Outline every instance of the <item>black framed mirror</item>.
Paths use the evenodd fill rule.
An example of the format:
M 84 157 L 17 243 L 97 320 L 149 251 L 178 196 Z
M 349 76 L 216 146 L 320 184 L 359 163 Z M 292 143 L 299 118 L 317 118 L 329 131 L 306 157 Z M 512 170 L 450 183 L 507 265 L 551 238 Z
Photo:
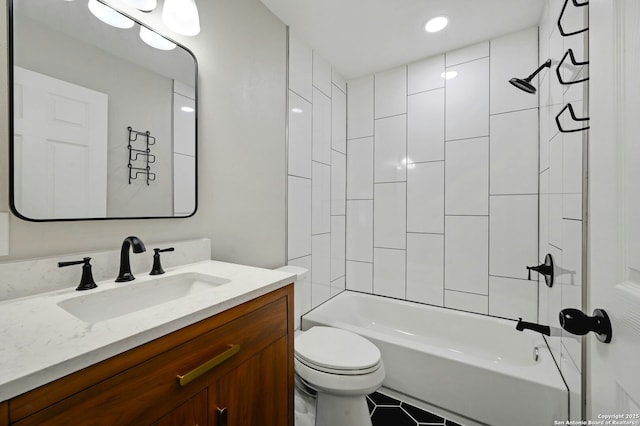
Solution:
M 38 221 L 188 217 L 195 213 L 197 206 L 197 63 L 193 52 L 99 0 L 66 1 L 10 0 L 8 4 L 9 25 L 10 120 L 10 205 L 15 214 L 25 220 Z

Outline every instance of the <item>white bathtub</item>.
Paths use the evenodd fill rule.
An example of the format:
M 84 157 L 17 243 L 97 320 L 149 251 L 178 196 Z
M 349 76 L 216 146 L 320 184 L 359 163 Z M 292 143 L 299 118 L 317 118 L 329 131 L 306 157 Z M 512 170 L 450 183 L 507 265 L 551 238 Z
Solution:
M 342 293 L 305 315 L 302 320 L 302 329 L 306 330 L 316 325 L 328 325 L 353 331 L 369 339 L 380 349 L 387 374 L 383 386 L 434 407 L 439 408 L 471 420 L 493 426 L 553 425 L 555 420 L 568 420 L 568 392 L 544 341 L 538 333 L 515 331 L 515 322 L 501 319 L 436 307 L 347 291 Z M 539 355 L 535 361 L 536 351 Z

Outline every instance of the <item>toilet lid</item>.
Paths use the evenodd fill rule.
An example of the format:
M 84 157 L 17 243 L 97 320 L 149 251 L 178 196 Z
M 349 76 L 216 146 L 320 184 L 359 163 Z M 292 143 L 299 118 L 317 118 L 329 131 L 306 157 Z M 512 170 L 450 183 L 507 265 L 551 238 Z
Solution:
M 318 367 L 322 370 L 355 371 L 370 369 L 377 366 L 380 362 L 381 356 L 379 349 L 372 343 L 361 336 L 345 330 L 329 327 L 316 326 L 296 337 L 295 342 L 295 354 L 298 359 L 308 365 Z

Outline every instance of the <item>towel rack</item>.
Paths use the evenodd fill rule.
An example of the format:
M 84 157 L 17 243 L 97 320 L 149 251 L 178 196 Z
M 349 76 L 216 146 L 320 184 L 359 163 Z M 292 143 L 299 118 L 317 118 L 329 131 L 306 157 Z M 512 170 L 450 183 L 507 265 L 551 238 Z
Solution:
M 589 30 L 589 26 L 584 28 L 576 31 L 570 32 L 565 32 L 562 26 L 561 22 L 567 6 L 569 1 L 570 0 L 565 0 L 557 21 L 557 26 L 559 30 L 561 35 L 565 37 L 575 35 Z M 589 0 L 581 2 L 577 0 L 571 0 L 574 6 L 577 7 L 587 6 L 589 4 Z
M 130 125 L 128 128 L 128 143 L 127 148 L 129 152 L 129 160 L 128 164 L 129 174 L 128 183 L 131 184 L 131 181 L 137 179 L 142 175 L 146 180 L 147 185 L 156 178 L 156 174 L 151 172 L 151 164 L 155 163 L 156 157 L 151 151 L 150 147 L 156 144 L 156 138 L 152 136 L 149 131 L 142 132 L 135 130 Z M 143 147 L 134 148 L 132 144 L 139 141 L 143 143 Z M 137 138 L 141 136 L 141 141 Z
M 559 82 L 563 85 L 570 85 L 583 82 L 589 80 L 589 76 L 581 79 L 569 81 L 564 81 L 561 75 L 560 69 L 568 56 L 570 59 L 571 65 L 578 66 L 589 65 L 589 60 L 581 62 L 576 60 L 573 50 L 570 47 L 565 53 L 556 68 L 556 74 Z
M 580 118 L 576 116 L 573 107 L 571 103 L 567 103 L 556 116 L 555 119 L 558 128 L 560 132 L 565 133 L 579 132 L 584 130 L 588 130 L 590 127 L 588 126 L 576 129 L 563 129 L 560 121 L 560 117 L 564 112 L 564 111 L 568 109 L 572 119 L 575 121 L 580 122 L 588 121 L 589 117 Z

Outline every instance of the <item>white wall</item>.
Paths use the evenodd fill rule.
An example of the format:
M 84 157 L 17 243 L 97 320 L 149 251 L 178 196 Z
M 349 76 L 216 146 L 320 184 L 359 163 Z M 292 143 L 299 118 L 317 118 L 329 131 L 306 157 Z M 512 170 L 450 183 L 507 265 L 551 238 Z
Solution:
M 289 43 L 289 95 L 288 184 L 288 264 L 304 267 L 310 271 L 307 279 L 296 284 L 296 318 L 345 289 L 346 157 L 346 83 L 327 62 L 294 34 L 290 32 Z
M 522 31 L 348 82 L 347 202 L 346 280 L 348 289 L 508 318 L 522 317 L 537 322 L 537 281 L 528 281 L 525 266 L 536 264 L 538 218 L 537 213 L 538 113 L 536 97 L 520 92 L 508 83 L 510 77 L 528 75 L 537 65 L 537 27 Z M 441 75 L 445 72 L 458 73 L 446 81 Z
M 540 162 L 539 169 L 540 191 L 540 230 L 539 261 L 543 263 L 546 253 L 553 255 L 556 272 L 554 285 L 551 289 L 540 283 L 540 322 L 559 328 L 558 312 L 564 308 L 582 308 L 583 281 L 582 276 L 582 223 L 583 132 L 561 133 L 554 118 L 569 101 L 579 117 L 587 115 L 583 108 L 583 90 L 587 82 L 565 86 L 560 83 L 556 75 L 556 68 L 567 49 L 572 48 L 578 61 L 587 61 L 584 38 L 588 32 L 563 38 L 556 25 L 563 2 L 549 0 L 542 16 L 539 36 L 540 64 L 551 57 L 552 67 L 542 72 L 539 79 L 540 121 Z M 567 334 L 548 340 L 563 375 L 570 389 L 570 413 L 572 421 L 581 419 L 581 337 Z M 587 7 L 576 8 L 569 2 L 562 22 L 565 32 L 572 32 L 584 27 Z M 563 79 L 568 81 L 581 78 L 587 69 L 561 67 Z M 568 110 L 562 116 L 563 127 L 567 129 L 578 129 L 583 124 L 570 122 Z
M 212 256 L 216 259 L 266 267 L 282 266 L 285 262 L 285 191 L 286 27 L 257 0 L 236 0 L 230 3 L 198 2 L 202 31 L 197 37 L 171 36 L 194 52 L 199 64 L 198 179 L 199 213 L 187 219 L 91 221 L 67 223 L 30 223 L 12 216 L 10 222 L 10 254 L 2 261 L 118 248 L 126 235 L 137 235 L 148 243 L 202 237 L 212 238 Z M 0 85 L 0 133 L 8 135 L 6 16 L 0 19 L 2 54 L 0 77 L 5 84 Z M 8 157 L 3 155 L 0 162 L 0 210 L 8 211 L 9 187 Z M 160 19 L 161 9 L 147 14 L 122 6 L 124 10 L 155 28 L 164 28 Z M 8 137 L 0 140 L 0 151 L 8 152 Z M 8 9 L 2 0 L 3 11 Z

